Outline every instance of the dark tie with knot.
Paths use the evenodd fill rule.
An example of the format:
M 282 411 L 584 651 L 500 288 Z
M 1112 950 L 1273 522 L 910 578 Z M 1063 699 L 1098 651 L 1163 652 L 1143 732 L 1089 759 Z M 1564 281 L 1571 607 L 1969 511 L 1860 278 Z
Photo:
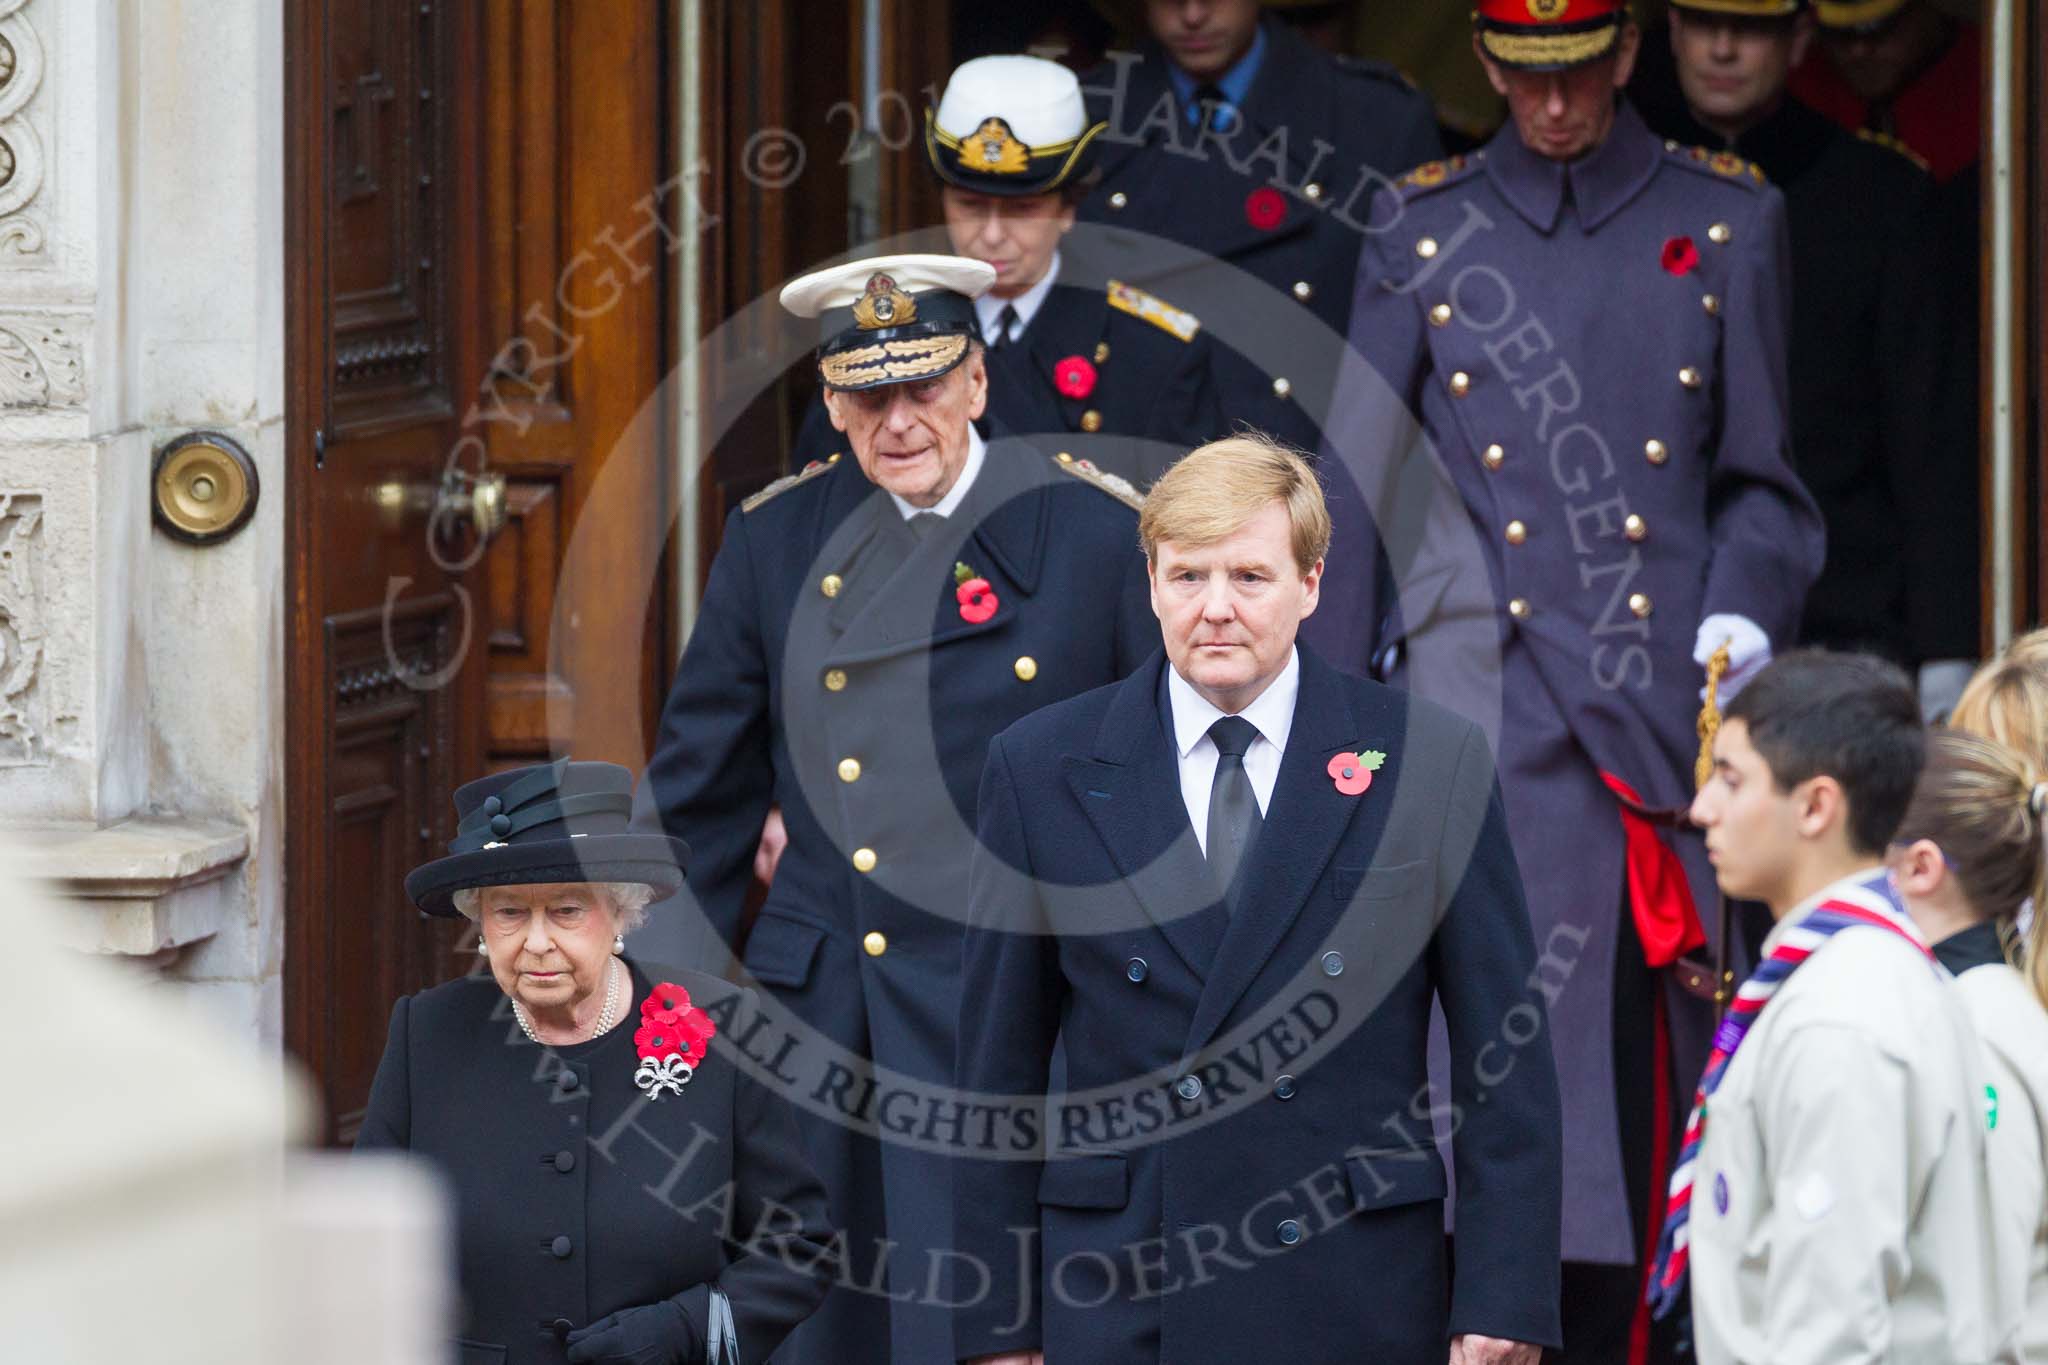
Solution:
M 1010 342 L 1012 330 L 1019 320 L 1020 316 L 1013 305 L 1005 303 L 998 316 L 987 343 L 993 349 L 1001 348 Z
M 1239 716 L 1226 716 L 1212 724 L 1208 733 L 1220 751 L 1208 809 L 1206 851 L 1208 860 L 1228 898 L 1241 865 L 1262 828 L 1262 815 L 1242 759 L 1259 734 L 1255 725 Z
M 1204 129 L 1213 128 L 1220 132 L 1229 132 L 1233 126 L 1235 116 L 1224 92 L 1216 83 L 1205 83 L 1194 90 L 1193 95 L 1198 111 L 1197 125 Z

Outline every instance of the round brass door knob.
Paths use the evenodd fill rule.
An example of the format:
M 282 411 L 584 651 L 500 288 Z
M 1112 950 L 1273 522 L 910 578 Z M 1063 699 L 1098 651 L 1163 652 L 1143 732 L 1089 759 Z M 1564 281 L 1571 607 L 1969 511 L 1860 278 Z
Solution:
M 221 433 L 198 431 L 179 436 L 156 452 L 153 485 L 154 520 L 171 537 L 195 545 L 217 544 L 236 534 L 254 515 L 259 499 L 259 480 L 254 462 L 240 444 Z

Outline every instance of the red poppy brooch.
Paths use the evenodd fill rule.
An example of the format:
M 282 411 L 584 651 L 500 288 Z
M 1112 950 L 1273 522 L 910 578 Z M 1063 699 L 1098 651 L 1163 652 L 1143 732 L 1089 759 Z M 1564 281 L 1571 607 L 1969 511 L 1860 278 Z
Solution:
M 633 1036 L 640 1060 L 634 1083 L 651 1099 L 658 1099 L 665 1090 L 680 1094 L 704 1059 L 717 1027 L 703 1009 L 693 1006 L 686 989 L 666 981 L 656 986 L 641 1007 L 641 1024 Z
M 963 562 L 955 562 L 954 573 L 959 614 L 963 620 L 971 624 L 979 624 L 987 621 L 995 615 L 1000 605 L 999 599 L 988 580 Z
M 1327 771 L 1339 793 L 1348 796 L 1362 795 L 1371 785 L 1374 773 L 1383 766 L 1387 755 L 1374 749 L 1356 753 L 1338 753 L 1329 760 Z
M 1095 389 L 1098 376 L 1094 364 L 1084 356 L 1076 354 L 1064 358 L 1056 364 L 1054 373 L 1055 387 L 1065 397 L 1076 400 L 1086 399 Z
M 1691 273 L 1698 266 L 1699 256 L 1695 243 L 1689 236 L 1677 236 L 1669 239 L 1664 245 L 1660 258 L 1663 269 L 1671 275 L 1681 277 Z
M 1244 211 L 1248 224 L 1265 232 L 1277 229 L 1286 218 L 1287 208 L 1285 199 L 1277 190 L 1263 186 L 1249 192 L 1244 204 Z

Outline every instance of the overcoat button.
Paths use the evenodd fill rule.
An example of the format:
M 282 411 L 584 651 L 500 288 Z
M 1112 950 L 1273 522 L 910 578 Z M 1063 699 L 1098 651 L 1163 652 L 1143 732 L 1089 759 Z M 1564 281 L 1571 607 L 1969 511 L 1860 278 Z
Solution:
M 1721 309 L 1720 301 L 1715 294 L 1705 294 L 1702 299 L 1702 305 L 1707 315 L 1712 316 L 1718 316 Z
M 823 680 L 823 684 L 828 691 L 838 692 L 844 690 L 847 685 L 847 675 L 843 670 L 834 668 L 826 671 Z
M 878 931 L 870 931 L 863 937 L 863 949 L 870 957 L 879 957 L 885 954 L 887 950 L 887 940 L 885 935 Z
M 1035 679 L 1039 670 L 1034 657 L 1028 656 L 1021 656 L 1015 661 L 1013 668 L 1015 675 L 1020 681 L 1029 682 Z
M 558 1259 L 566 1259 L 572 1254 L 572 1240 L 566 1235 L 558 1235 L 553 1240 L 550 1246 L 551 1253 Z
M 820 589 L 824 596 L 828 598 L 836 598 L 844 582 L 839 574 L 828 574 L 821 580 Z
M 1669 457 L 1668 447 L 1661 440 L 1651 439 L 1645 443 L 1645 457 L 1651 464 L 1660 466 L 1666 463 Z
M 1519 519 L 1509 521 L 1504 529 L 1505 538 L 1510 545 L 1517 546 L 1524 544 L 1527 538 L 1527 525 Z
M 1433 258 L 1438 252 L 1438 244 L 1434 238 L 1428 237 L 1423 237 L 1416 242 L 1414 248 L 1416 254 L 1423 259 Z
M 565 1340 L 574 1327 L 573 1321 L 564 1317 L 557 1317 L 551 1324 L 552 1331 L 558 1340 Z
M 1093 353 L 1094 362 L 1099 365 L 1106 362 L 1110 358 L 1111 348 L 1107 342 L 1098 342 Z
M 841 781 L 848 784 L 858 781 L 862 773 L 862 767 L 858 760 L 850 756 L 841 760 L 837 766 L 837 774 Z
M 558 1075 L 557 1083 L 560 1089 L 565 1092 L 574 1092 L 581 1084 L 579 1075 L 572 1069 L 564 1068 Z
M 1303 191 L 1305 197 L 1312 201 L 1320 200 L 1323 194 L 1323 188 L 1318 182 L 1310 182 L 1304 186 Z
M 1718 245 L 1725 245 L 1732 239 L 1732 232 L 1728 224 L 1724 222 L 1718 222 L 1711 225 L 1708 231 L 1709 240 Z
M 1190 1074 L 1182 1077 L 1176 1086 L 1176 1093 L 1185 1100 L 1192 1101 L 1200 1097 L 1202 1090 L 1202 1084 L 1198 1077 Z
M 1295 1219 L 1284 1220 L 1278 1225 L 1277 1234 L 1279 1241 L 1284 1245 L 1292 1246 L 1300 1242 L 1302 1234 L 1300 1224 Z
M 1323 954 L 1321 961 L 1321 967 L 1326 976 L 1335 977 L 1341 974 L 1344 968 L 1344 960 L 1340 952 L 1333 950 Z
M 1431 308 L 1429 312 L 1429 320 L 1435 327 L 1445 327 L 1453 320 L 1453 311 L 1449 303 L 1439 303 Z
M 1700 388 L 1702 383 L 1702 376 L 1699 370 L 1694 367 L 1689 366 L 1681 368 L 1678 375 L 1679 381 L 1684 388 L 1695 390 Z
M 1530 602 L 1524 598 L 1517 597 L 1511 600 L 1508 606 L 1509 613 L 1516 621 L 1527 621 L 1533 613 L 1533 608 Z
M 1277 1099 L 1284 1101 L 1293 1098 L 1296 1092 L 1296 1080 L 1291 1074 L 1282 1074 L 1276 1078 L 1274 1085 L 1274 1092 Z
M 1126 968 L 1126 974 L 1129 980 L 1134 983 L 1142 983 L 1146 978 L 1149 970 L 1147 962 L 1142 957 L 1134 957 L 1128 961 Z
M 566 1148 L 557 1152 L 552 1159 L 552 1163 L 555 1170 L 560 1173 L 567 1174 L 574 1169 L 576 1162 L 574 1152 Z
M 1449 391 L 1455 397 L 1464 397 L 1469 393 L 1471 386 L 1471 377 L 1467 372 L 1457 371 L 1452 374 L 1449 381 Z
M 864 873 L 871 872 L 877 864 L 877 856 L 871 848 L 862 847 L 856 850 L 851 857 L 852 864 L 857 871 Z
M 1481 457 L 1486 468 L 1490 470 L 1498 470 L 1503 465 L 1505 457 L 1504 447 L 1497 443 L 1487 445 Z
M 1089 433 L 1100 432 L 1103 422 L 1103 417 L 1099 411 L 1091 409 L 1083 413 L 1080 424 L 1083 431 Z
M 1633 542 L 1643 541 L 1647 536 L 1647 525 L 1644 519 L 1638 514 L 1629 514 L 1624 521 L 1624 531 L 1626 538 Z
M 1284 377 L 1276 377 L 1272 384 L 1272 390 L 1276 397 L 1284 399 L 1291 395 L 1291 382 Z
M 1628 600 L 1628 605 L 1632 613 L 1639 618 L 1646 618 L 1651 615 L 1653 607 L 1650 597 L 1645 594 L 1637 593 L 1631 595 Z
M 1108 200 L 1109 206 L 1113 209 L 1121 210 L 1128 205 L 1128 197 L 1123 191 L 1112 192 Z
M 1308 302 L 1313 296 L 1313 286 L 1307 281 L 1297 281 L 1292 287 L 1292 293 L 1299 301 Z

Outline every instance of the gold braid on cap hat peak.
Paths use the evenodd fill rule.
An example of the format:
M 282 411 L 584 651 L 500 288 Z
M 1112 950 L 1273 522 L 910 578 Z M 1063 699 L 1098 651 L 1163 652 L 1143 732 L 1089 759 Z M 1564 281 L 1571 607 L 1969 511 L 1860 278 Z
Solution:
M 1489 55 L 1510 65 L 1563 63 L 1570 64 L 1593 59 L 1606 53 L 1617 43 L 1621 28 L 1620 23 L 1610 23 L 1594 29 L 1578 33 L 1522 34 L 1489 27 L 1480 31 L 1481 43 Z
M 969 339 L 963 335 L 926 338 L 906 338 L 827 355 L 820 359 L 821 374 L 827 384 L 841 389 L 882 380 L 899 380 L 921 378 L 951 368 L 964 355 Z

